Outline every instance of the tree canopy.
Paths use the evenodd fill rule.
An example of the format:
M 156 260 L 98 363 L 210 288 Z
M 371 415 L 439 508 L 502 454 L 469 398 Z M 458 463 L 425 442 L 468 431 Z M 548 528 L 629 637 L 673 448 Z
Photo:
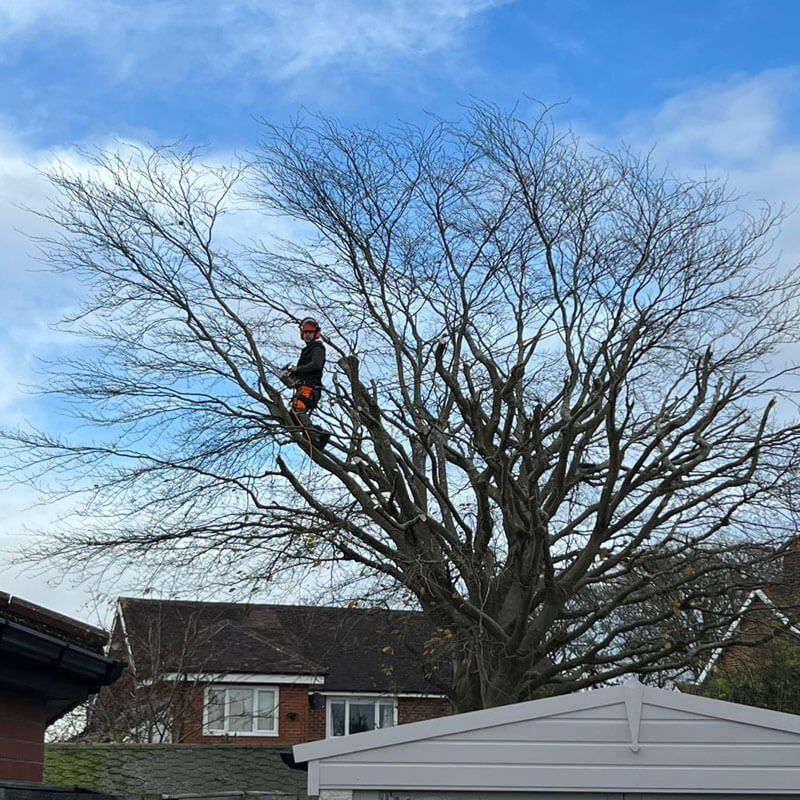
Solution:
M 394 601 L 412 602 L 429 615 L 436 632 L 430 647 L 450 653 L 454 672 L 445 688 L 457 709 L 468 710 L 596 684 L 631 671 L 643 676 L 688 669 L 718 645 L 745 590 L 761 581 L 792 528 L 799 428 L 791 399 L 793 369 L 776 358 L 799 334 L 797 271 L 768 260 L 780 212 L 747 213 L 726 185 L 711 179 L 679 179 L 629 150 L 595 151 L 555 127 L 548 113 L 529 119 L 476 103 L 461 122 L 362 130 L 311 116 L 283 128 L 265 124 L 263 141 L 250 160 L 227 167 L 204 166 L 201 155 L 172 148 L 94 153 L 87 171 L 53 165 L 54 207 L 42 213 L 62 231 L 45 245 L 50 264 L 79 276 L 86 304 L 65 324 L 83 338 L 83 355 L 51 365 L 51 390 L 68 399 L 85 425 L 69 437 L 27 429 L 4 433 L 27 478 L 70 479 L 86 499 L 76 526 L 55 532 L 44 556 L 95 564 L 150 562 L 188 576 L 194 568 L 261 588 L 289 569 L 324 581 L 367 579 Z M 275 366 L 297 356 L 296 323 L 310 313 L 321 322 L 328 358 L 324 407 L 315 416 L 334 436 L 326 450 L 311 450 L 289 415 Z M 263 235 L 257 244 L 235 235 L 237 218 L 262 213 Z

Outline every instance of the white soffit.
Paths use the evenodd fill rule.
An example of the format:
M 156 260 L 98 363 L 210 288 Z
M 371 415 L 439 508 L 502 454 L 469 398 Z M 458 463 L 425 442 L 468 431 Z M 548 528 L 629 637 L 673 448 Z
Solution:
M 227 673 L 166 673 L 161 676 L 162 680 L 201 683 L 238 684 L 287 684 L 324 685 L 324 676 L 316 675 L 237 673 L 229 672 Z

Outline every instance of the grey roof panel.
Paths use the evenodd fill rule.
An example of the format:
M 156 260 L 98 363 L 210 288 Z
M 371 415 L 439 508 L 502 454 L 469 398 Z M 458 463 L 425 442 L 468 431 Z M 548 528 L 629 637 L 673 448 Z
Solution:
M 335 740 L 312 742 L 294 747 L 296 761 L 309 761 L 309 795 L 324 790 L 376 789 L 385 791 L 488 792 L 525 791 L 631 793 L 700 793 L 737 795 L 762 792 L 791 795 L 800 791 L 800 717 L 642 686 L 635 680 L 618 686 L 447 717 Z

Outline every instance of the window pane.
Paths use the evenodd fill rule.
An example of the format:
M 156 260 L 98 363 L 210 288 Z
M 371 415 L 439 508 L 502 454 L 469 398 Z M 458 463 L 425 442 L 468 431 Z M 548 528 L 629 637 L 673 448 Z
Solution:
M 384 728 L 394 726 L 394 702 L 380 702 L 379 717 L 379 727 Z
M 207 692 L 207 728 L 210 730 L 224 730 L 224 724 L 225 690 L 216 688 L 209 688 Z
M 349 705 L 349 734 L 375 729 L 375 704 L 373 701 L 363 702 L 350 700 Z
M 332 701 L 330 705 L 331 721 L 331 736 L 345 736 L 345 701 Z
M 274 691 L 266 690 L 261 690 L 257 692 L 258 698 L 258 709 L 256 723 L 256 729 L 260 731 L 274 731 L 275 709 L 275 695 Z
M 252 731 L 253 725 L 253 689 L 229 689 L 228 694 L 229 712 L 227 729 L 232 732 L 245 731 Z

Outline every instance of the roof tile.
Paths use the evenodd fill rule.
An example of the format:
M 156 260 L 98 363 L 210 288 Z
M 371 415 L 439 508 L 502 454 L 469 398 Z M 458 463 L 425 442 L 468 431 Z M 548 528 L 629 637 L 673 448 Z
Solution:
M 225 603 L 124 598 L 119 601 L 138 678 L 151 677 L 157 664 L 161 672 L 282 674 L 325 676 L 325 691 L 362 691 L 440 694 L 442 690 L 426 674 L 424 645 L 432 630 L 425 616 L 418 612 L 376 609 Z

